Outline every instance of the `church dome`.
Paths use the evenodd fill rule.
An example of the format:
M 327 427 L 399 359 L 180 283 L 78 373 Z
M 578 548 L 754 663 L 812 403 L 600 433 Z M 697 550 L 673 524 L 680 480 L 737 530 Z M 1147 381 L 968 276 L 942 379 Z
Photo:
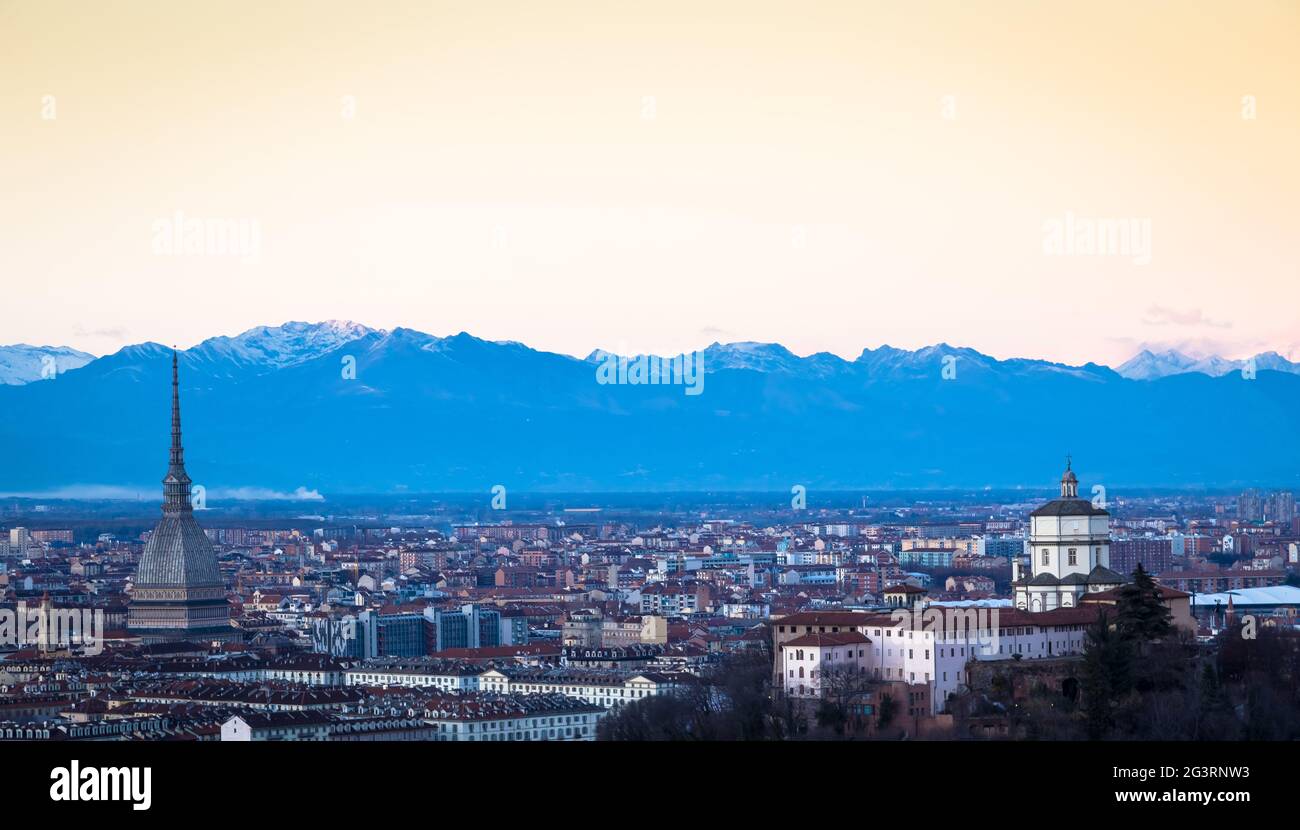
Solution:
M 135 586 L 162 587 L 211 587 L 224 585 L 211 542 L 192 515 L 185 514 L 177 517 L 165 517 L 158 523 L 145 547 L 134 582 Z
M 1060 497 L 1045 504 L 1030 513 L 1031 517 L 1052 516 L 1091 516 L 1109 515 L 1108 511 L 1097 507 L 1089 500 L 1078 497 L 1078 478 L 1072 470 L 1072 462 L 1067 458 L 1067 468 L 1061 478 Z

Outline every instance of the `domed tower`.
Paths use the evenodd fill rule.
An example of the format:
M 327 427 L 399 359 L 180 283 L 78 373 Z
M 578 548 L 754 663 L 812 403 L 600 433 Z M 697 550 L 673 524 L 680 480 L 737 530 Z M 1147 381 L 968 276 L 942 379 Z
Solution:
M 1016 608 L 1029 611 L 1047 611 L 1063 607 L 1077 607 L 1081 595 L 1116 588 L 1127 580 L 1109 568 L 1109 513 L 1100 506 L 1078 496 L 1078 478 L 1072 470 L 1071 460 L 1067 459 L 1067 468 L 1060 480 L 1060 497 L 1032 511 L 1029 542 L 1031 572 L 1013 582 Z
M 1072 469 L 1072 460 L 1067 457 L 1067 469 L 1063 475 L 1061 481 L 1061 499 L 1077 499 L 1078 480 Z
M 177 356 L 173 351 L 172 374 L 172 423 L 169 465 L 164 481 L 163 517 L 155 527 L 146 545 L 135 576 L 128 614 L 128 631 L 148 643 L 188 640 L 195 642 L 221 642 L 240 639 L 238 630 L 231 626 L 225 587 L 212 544 L 194 517 L 190 497 L 191 481 L 184 467 L 179 400 Z

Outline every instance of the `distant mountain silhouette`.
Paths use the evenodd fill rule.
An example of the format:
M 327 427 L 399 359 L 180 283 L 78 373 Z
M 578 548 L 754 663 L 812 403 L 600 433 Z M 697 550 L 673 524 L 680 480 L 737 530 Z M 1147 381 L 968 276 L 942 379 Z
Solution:
M 1199 373 L 1217 377 L 1233 372 L 1239 372 L 1253 363 L 1255 371 L 1266 370 L 1300 374 L 1300 363 L 1292 362 L 1273 351 L 1260 353 L 1249 359 L 1231 360 L 1216 356 L 1196 358 L 1171 349 L 1159 352 L 1144 350 L 1116 369 L 1119 374 L 1130 379 L 1147 380 L 1187 373 Z
M 778 344 L 714 344 L 702 352 L 706 378 L 700 395 L 687 395 L 680 384 L 602 385 L 596 375 L 608 353 L 597 351 L 583 359 L 460 335 L 437 337 L 406 328 L 385 331 L 334 321 L 255 329 L 234 338 L 213 338 L 180 354 L 187 466 L 196 483 L 209 488 L 264 488 L 288 492 L 303 487 L 323 493 L 484 491 L 499 483 L 518 491 L 770 490 L 815 489 L 1050 486 L 1071 451 L 1085 491 L 1100 483 L 1114 499 L 1125 486 L 1295 485 L 1300 469 L 1300 376 L 1259 365 L 1255 377 L 1150 370 L 1154 380 L 1135 380 L 1100 365 L 1069 366 L 1036 360 L 1000 360 L 946 343 L 911 351 L 882 346 L 849 361 L 824 353 L 801 358 Z M 157 343 L 130 346 L 47 380 L 0 388 L 0 493 L 42 492 L 69 485 L 119 485 L 155 495 L 167 461 L 171 350 Z

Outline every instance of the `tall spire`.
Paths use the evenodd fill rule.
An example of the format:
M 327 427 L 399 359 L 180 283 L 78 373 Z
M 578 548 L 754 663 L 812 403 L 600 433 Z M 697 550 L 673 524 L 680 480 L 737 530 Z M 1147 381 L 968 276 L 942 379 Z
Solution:
M 163 511 L 165 516 L 174 516 L 193 511 L 190 499 L 190 489 L 191 481 L 186 472 L 184 465 L 180 415 L 177 352 L 173 349 L 172 374 L 172 398 L 171 443 L 168 472 L 163 480 L 164 488 L 164 497 Z
M 172 440 L 169 466 L 174 469 L 178 467 L 183 468 L 183 450 L 181 434 L 178 375 L 178 359 L 177 352 L 173 349 L 172 374 L 172 411 L 171 432 Z

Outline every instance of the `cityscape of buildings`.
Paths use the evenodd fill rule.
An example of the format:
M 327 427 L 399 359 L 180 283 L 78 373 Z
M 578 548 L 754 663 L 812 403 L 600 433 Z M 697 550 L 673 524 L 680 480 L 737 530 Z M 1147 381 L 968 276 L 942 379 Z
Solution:
M 231 740 L 446 741 L 597 740 L 607 719 L 655 698 L 685 699 L 711 688 L 732 665 L 761 665 L 765 696 L 793 713 L 791 738 L 811 728 L 832 698 L 846 698 L 855 734 L 949 738 L 1014 734 L 1014 717 L 995 707 L 971 713 L 993 684 L 1015 684 L 1022 669 L 1075 703 L 1091 625 L 1113 613 L 1136 576 L 1149 574 L 1174 632 L 1204 650 L 1248 616 L 1253 626 L 1294 633 L 1300 604 L 1300 522 L 1292 492 L 1251 490 L 1237 495 L 1182 494 L 1086 499 L 1068 459 L 1054 497 L 997 502 L 966 494 L 886 506 L 778 509 L 742 500 L 716 509 L 551 508 L 483 521 L 480 513 L 455 507 L 433 522 L 394 516 L 292 516 L 198 523 L 184 457 L 176 360 L 172 362 L 171 443 L 163 486 L 162 518 L 143 531 L 108 530 L 131 522 L 11 499 L 0 507 L 0 740 Z
M 588 818 L 612 813 L 591 801 L 651 797 L 709 825 L 770 822 L 775 802 L 836 819 L 1029 821 L 1062 814 L 1150 816 L 1187 806 L 1203 824 L 1287 814 L 1300 729 L 1300 255 L 1294 219 L 1300 184 L 1300 3 L 970 2 L 665 3 L 505 2 L 38 3 L 0 2 L 0 227 L 0 683 L 0 735 L 9 820 L 191 820 L 200 809 L 245 821 L 377 822 L 491 809 Z M 260 743 L 257 756 L 173 744 L 193 742 Z

